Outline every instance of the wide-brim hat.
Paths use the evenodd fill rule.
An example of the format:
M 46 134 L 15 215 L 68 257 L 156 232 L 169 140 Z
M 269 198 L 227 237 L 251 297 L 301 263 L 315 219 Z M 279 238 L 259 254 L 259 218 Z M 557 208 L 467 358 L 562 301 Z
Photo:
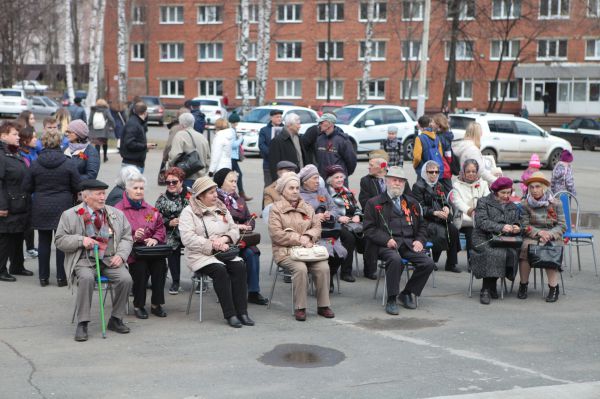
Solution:
M 393 166 L 388 168 L 387 173 L 384 177 L 391 177 L 400 178 L 406 180 L 407 180 L 407 178 L 404 172 L 403 168 L 402 168 L 398 166 Z
M 542 172 L 534 172 L 529 178 L 524 181 L 525 185 L 529 186 L 531 183 L 538 182 L 545 185 L 545 186 L 550 187 L 550 181 L 546 178 Z
M 207 176 L 202 176 L 204 177 L 197 178 L 192 187 L 192 191 L 194 195 L 196 197 L 201 194 L 210 189 L 217 186 L 217 185 L 211 178 Z

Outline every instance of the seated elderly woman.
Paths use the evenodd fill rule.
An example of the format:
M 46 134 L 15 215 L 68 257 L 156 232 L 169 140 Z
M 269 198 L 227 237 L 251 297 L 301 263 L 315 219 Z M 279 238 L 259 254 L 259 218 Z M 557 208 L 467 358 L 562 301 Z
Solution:
M 310 248 L 318 241 L 321 233 L 321 220 L 315 213 L 313 208 L 301 198 L 299 192 L 300 180 L 295 173 L 288 173 L 281 176 L 277 181 L 276 188 L 283 198 L 273 203 L 269 217 L 269 233 L 271 238 L 273 257 L 276 263 L 291 272 L 294 296 L 295 319 L 299 321 L 306 321 L 308 271 L 312 274 L 316 290 L 318 314 L 327 318 L 333 318 L 334 314 L 330 307 L 330 302 L 328 290 L 330 275 L 327 261 L 305 262 L 297 261 L 290 259 L 290 248 L 296 246 Z
M 459 232 L 452 222 L 453 217 L 451 207 L 447 200 L 447 196 L 449 191 L 446 186 L 439 182 L 440 174 L 440 166 L 434 161 L 430 160 L 425 163 L 421 170 L 421 176 L 414 185 L 412 190 L 414 198 L 420 203 L 422 208 L 424 217 L 427 222 L 427 232 L 428 238 L 433 244 L 432 254 L 434 263 L 438 261 L 442 251 L 447 251 L 445 270 L 457 273 L 461 271 L 456 267 L 458 260 L 457 255 L 460 250 Z
M 561 202 L 559 198 L 555 199 L 549 189 L 550 181 L 540 172 L 535 172 L 524 182 L 527 186 L 527 196 L 521 203 L 523 209 L 522 218 L 522 225 L 525 236 L 519 258 L 520 284 L 518 294 L 518 299 L 527 299 L 528 281 L 531 267 L 527 257 L 529 243 L 543 245 L 547 243 L 562 246 L 563 242 L 562 237 L 567 228 Z M 546 267 L 549 289 L 545 302 L 557 302 L 559 294 L 559 288 L 558 279 L 560 270 Z
M 358 205 L 356 197 L 348 188 L 344 187 L 346 176 L 343 168 L 339 165 L 331 165 L 326 168 L 326 182 L 328 192 L 332 198 L 335 205 L 338 209 L 339 215 L 337 221 L 341 226 L 340 235 L 342 244 L 348 253 L 342 264 L 341 271 L 341 279 L 348 282 L 355 282 L 355 278 L 352 275 L 353 252 L 359 248 L 364 248 L 362 233 L 362 224 L 356 225 L 362 221 L 362 212 Z M 360 226 L 360 232 L 355 232 L 351 229 L 353 227 Z
M 255 227 L 255 219 L 256 215 L 251 215 L 247 205 L 245 199 L 236 193 L 238 176 L 236 172 L 227 168 L 223 168 L 216 172 L 213 179 L 217 186 L 217 192 L 219 200 L 224 203 L 228 210 L 231 214 L 240 231 L 241 240 L 240 242 L 244 241 L 244 236 L 253 231 Z M 241 248 L 240 255 L 246 264 L 246 268 L 248 289 L 248 302 L 260 305 L 267 305 L 269 300 L 260 294 L 259 280 L 260 270 L 260 250 L 254 245 Z
M 473 232 L 473 247 L 470 264 L 474 277 L 483 279 L 482 288 L 480 294 L 480 302 L 485 305 L 490 304 L 491 298 L 497 299 L 498 295 L 496 287 L 498 278 L 507 278 L 513 281 L 516 271 L 518 258 L 517 249 L 506 246 L 498 246 L 491 241 L 500 236 L 515 236 L 521 233 L 518 208 L 510 199 L 512 191 L 513 181 L 506 177 L 500 177 L 490 187 L 492 193 L 478 201 L 475 211 L 475 228 Z
M 146 180 L 144 176 L 140 174 L 130 176 L 125 182 L 125 190 L 121 201 L 114 206 L 123 212 L 131 227 L 133 239 L 133 246 L 154 246 L 165 243 L 166 233 L 161 214 L 153 207 L 144 200 L 144 193 Z M 152 294 L 151 299 L 151 313 L 159 317 L 166 317 L 167 313 L 163 310 L 164 298 L 165 272 L 166 266 L 164 257 L 137 258 L 132 251 L 127 261 L 133 282 L 134 312 L 138 319 L 148 319 L 148 314 L 145 308 L 148 277 L 151 277 Z
M 181 236 L 181 240 L 186 249 L 187 266 L 200 278 L 203 273 L 211 278 L 225 318 L 229 326 L 239 329 L 242 325 L 253 326 L 254 322 L 247 314 L 247 286 L 246 268 L 242 259 L 238 256 L 218 259 L 228 253 L 231 245 L 237 243 L 239 238 L 239 229 L 225 205 L 218 199 L 216 183 L 208 177 L 204 176 L 196 180 L 192 188 L 193 195 L 189 200 L 189 205 L 183 209 L 179 218 L 179 229 Z
M 309 205 L 313 207 L 317 216 L 321 223 L 321 236 L 318 244 L 327 247 L 329 255 L 329 264 L 331 277 L 335 276 L 344 259 L 348 256 L 348 252 L 344 247 L 339 239 L 341 227 L 337 221 L 341 214 L 339 209 L 335 204 L 326 189 L 320 186 L 320 180 L 318 171 L 315 165 L 310 164 L 302 168 L 298 174 L 301 183 L 300 194 L 301 198 Z M 330 278 L 330 292 L 333 292 L 333 278 Z

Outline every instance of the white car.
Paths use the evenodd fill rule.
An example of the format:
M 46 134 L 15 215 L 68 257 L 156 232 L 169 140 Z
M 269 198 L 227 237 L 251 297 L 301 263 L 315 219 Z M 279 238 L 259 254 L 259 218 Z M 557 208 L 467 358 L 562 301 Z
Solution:
M 43 115 L 47 116 L 54 115 L 61 106 L 53 100 L 46 96 L 32 96 L 32 106 L 31 110 L 34 114 L 39 115 Z
M 482 129 L 481 148 L 482 155 L 491 155 L 497 163 L 506 163 L 516 165 L 527 163 L 533 153 L 537 153 L 543 165 L 552 170 L 560 158 L 561 151 L 566 150 L 572 151 L 572 145 L 565 140 L 551 135 L 534 123 L 526 119 L 508 114 L 482 113 L 466 113 L 464 114 L 453 114 L 449 116 L 451 129 L 454 134 L 454 141 L 462 139 L 469 123 L 476 122 L 480 124 Z
M 0 114 L 17 116 L 24 111 L 31 110 L 32 106 L 31 100 L 27 97 L 25 91 L 20 89 L 0 89 Z
M 336 125 L 348 135 L 355 149 L 356 153 L 366 153 L 380 148 L 380 143 L 387 138 L 387 131 L 389 126 L 396 126 L 398 129 L 397 137 L 402 141 L 404 148 L 405 156 L 412 157 L 414 139 L 416 136 L 416 117 L 410 108 L 392 105 L 355 104 L 342 107 L 335 112 L 337 119 Z
M 206 129 L 214 129 L 214 124 L 217 119 L 222 118 L 227 118 L 228 114 L 226 109 L 223 103 L 223 97 L 219 96 L 205 96 L 201 97 L 196 97 L 191 100 L 200 102 L 200 111 L 205 114 L 206 122 Z
M 244 137 L 242 146 L 245 152 L 250 153 L 259 153 L 258 142 L 258 136 L 260 129 L 269 123 L 270 119 L 270 112 L 275 109 L 283 111 L 283 119 L 289 113 L 295 113 L 300 117 L 301 125 L 299 134 L 303 134 L 308 128 L 316 123 L 319 115 L 312 109 L 303 107 L 287 105 L 270 105 L 257 107 L 247 114 L 243 116 L 241 122 L 236 126 L 236 131 L 242 133 Z
M 35 80 L 24 80 L 15 83 L 12 87 L 14 89 L 20 89 L 24 90 L 28 92 L 39 93 L 43 93 L 48 90 L 48 86 L 41 83 Z

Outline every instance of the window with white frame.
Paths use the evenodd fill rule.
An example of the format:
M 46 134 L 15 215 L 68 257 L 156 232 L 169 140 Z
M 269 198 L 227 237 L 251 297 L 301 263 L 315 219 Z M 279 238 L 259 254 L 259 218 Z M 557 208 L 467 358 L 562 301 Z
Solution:
M 165 97 L 184 98 L 184 80 L 172 79 L 167 80 L 160 80 L 160 97 Z
M 180 62 L 184 60 L 184 43 L 160 43 L 160 62 Z
M 317 22 L 327 22 L 329 21 L 334 22 L 344 21 L 344 3 L 321 3 L 317 5 Z M 331 6 L 331 8 L 328 7 Z
M 285 99 L 297 99 L 302 97 L 302 80 L 276 80 L 276 98 Z
M 373 80 L 369 81 L 368 88 L 367 99 L 385 99 L 385 91 L 386 81 L 381 79 L 382 80 Z M 359 81 L 358 84 L 357 98 L 359 98 L 361 89 L 362 81 Z
M 223 80 L 198 80 L 198 96 L 223 96 Z
M 520 18 L 521 14 L 521 0 L 492 0 L 492 19 L 513 19 Z
M 586 40 L 586 50 L 585 59 L 588 60 L 599 60 L 600 58 L 600 39 L 590 39 Z
M 402 20 L 408 21 L 409 20 L 415 21 L 419 21 L 423 20 L 424 12 L 424 0 L 406 0 L 402 2 Z
M 251 4 L 248 6 L 249 16 L 248 22 L 252 24 L 257 23 L 258 23 L 258 18 L 259 8 L 258 4 Z M 241 6 L 238 5 L 237 10 L 236 19 L 236 23 L 241 23 L 241 14 L 242 16 Z
M 596 81 L 595 81 L 589 83 L 589 94 L 588 101 L 592 102 L 596 102 L 600 101 L 600 82 Z
M 462 60 L 473 60 L 473 41 L 457 41 L 456 46 L 455 59 L 459 61 Z M 445 51 L 445 61 L 449 60 L 449 56 L 451 51 L 450 42 L 446 42 Z
M 460 0 L 458 6 L 458 12 L 460 20 L 469 20 L 475 18 L 475 0 Z M 450 19 L 452 18 L 450 7 L 450 2 L 448 2 L 447 7 L 447 18 Z
M 587 98 L 587 81 L 578 79 L 573 82 L 573 101 L 580 102 L 585 102 Z
M 543 39 L 538 41 L 537 59 L 542 60 L 567 59 L 567 39 Z
M 401 56 L 402 60 L 420 60 L 421 41 L 417 40 L 411 41 L 402 41 L 402 52 Z
M 211 42 L 207 43 L 198 43 L 198 61 L 204 61 L 208 62 L 223 61 L 223 43 L 216 43 Z
M 330 80 L 330 88 L 329 92 L 330 96 L 330 99 L 343 99 L 344 95 L 344 80 Z M 316 99 L 327 99 L 328 80 L 317 80 L 317 92 Z
M 160 24 L 183 24 L 183 6 L 160 6 Z
M 249 78 L 248 83 L 248 98 L 253 99 L 257 98 L 256 97 L 256 80 L 250 80 Z M 241 83 L 238 79 L 236 87 L 236 98 L 242 98 L 241 91 Z
M 587 13 L 588 17 L 600 17 L 600 0 L 588 0 L 588 2 Z
M 386 58 L 386 41 L 381 41 L 373 40 L 371 48 L 371 61 L 384 61 Z M 364 57 L 366 49 L 366 44 L 365 40 L 360 42 L 359 56 L 359 60 L 364 60 Z
M 318 42 L 317 49 L 317 60 L 327 60 L 327 56 L 329 53 L 329 60 L 343 60 L 344 56 L 344 42 Z
M 540 19 L 551 18 L 569 18 L 569 0 L 540 0 Z
M 387 2 L 375 2 L 374 6 L 373 19 L 374 22 L 385 22 L 387 19 Z M 359 11 L 359 22 L 366 22 L 368 13 L 368 3 L 361 1 Z
M 145 61 L 145 47 L 144 43 L 133 43 L 131 46 L 131 61 Z
M 277 61 L 302 61 L 302 42 L 277 42 Z
M 132 24 L 136 25 L 145 24 L 146 22 L 146 10 L 145 6 L 134 6 L 132 12 Z
M 419 80 L 403 80 L 401 83 L 401 99 L 418 99 L 418 86 Z M 426 90 L 425 97 L 429 99 L 429 80 L 426 83 Z
M 472 100 L 472 81 L 457 81 L 456 84 L 455 88 L 456 90 L 457 100 L 462 101 L 467 101 Z
M 497 81 L 495 82 L 490 82 L 490 86 L 489 97 L 490 100 L 500 100 L 504 97 L 504 101 L 514 101 L 518 100 L 518 81 Z
M 197 20 L 197 24 L 219 24 L 223 23 L 223 5 L 201 5 L 196 9 L 198 9 Z
M 501 56 L 503 60 L 515 60 L 519 54 L 520 48 L 520 40 L 510 40 L 506 41 L 500 40 L 491 40 L 491 47 L 490 60 L 500 60 Z
M 295 23 L 302 22 L 302 4 L 278 4 L 277 7 L 277 17 L 276 22 L 281 23 Z
M 256 61 L 257 59 L 257 42 L 255 41 L 249 41 L 248 43 L 248 47 L 247 60 L 250 61 Z M 238 42 L 236 46 L 236 60 L 239 61 L 241 57 L 240 58 L 241 51 L 240 47 L 240 43 Z

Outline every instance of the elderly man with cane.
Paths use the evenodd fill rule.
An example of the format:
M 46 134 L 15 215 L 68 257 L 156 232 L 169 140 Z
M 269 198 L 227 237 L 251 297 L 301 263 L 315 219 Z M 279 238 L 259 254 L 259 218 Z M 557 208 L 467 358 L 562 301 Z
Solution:
M 129 333 L 129 328 L 122 321 L 132 283 L 131 277 L 126 268 L 126 261 L 132 249 L 132 235 L 130 225 L 122 212 L 105 204 L 107 184 L 97 180 L 84 180 L 80 186 L 84 202 L 63 212 L 56 232 L 55 241 L 56 247 L 65 253 L 65 265 L 68 271 L 68 281 L 70 286 L 77 285 L 76 307 L 78 323 L 75 336 L 75 341 L 84 341 L 88 340 L 87 325 L 90 320 L 90 310 L 96 277 L 96 256 L 99 260 L 98 265 L 101 272 L 111 282 L 114 292 L 112 313 L 107 328 L 118 333 Z

